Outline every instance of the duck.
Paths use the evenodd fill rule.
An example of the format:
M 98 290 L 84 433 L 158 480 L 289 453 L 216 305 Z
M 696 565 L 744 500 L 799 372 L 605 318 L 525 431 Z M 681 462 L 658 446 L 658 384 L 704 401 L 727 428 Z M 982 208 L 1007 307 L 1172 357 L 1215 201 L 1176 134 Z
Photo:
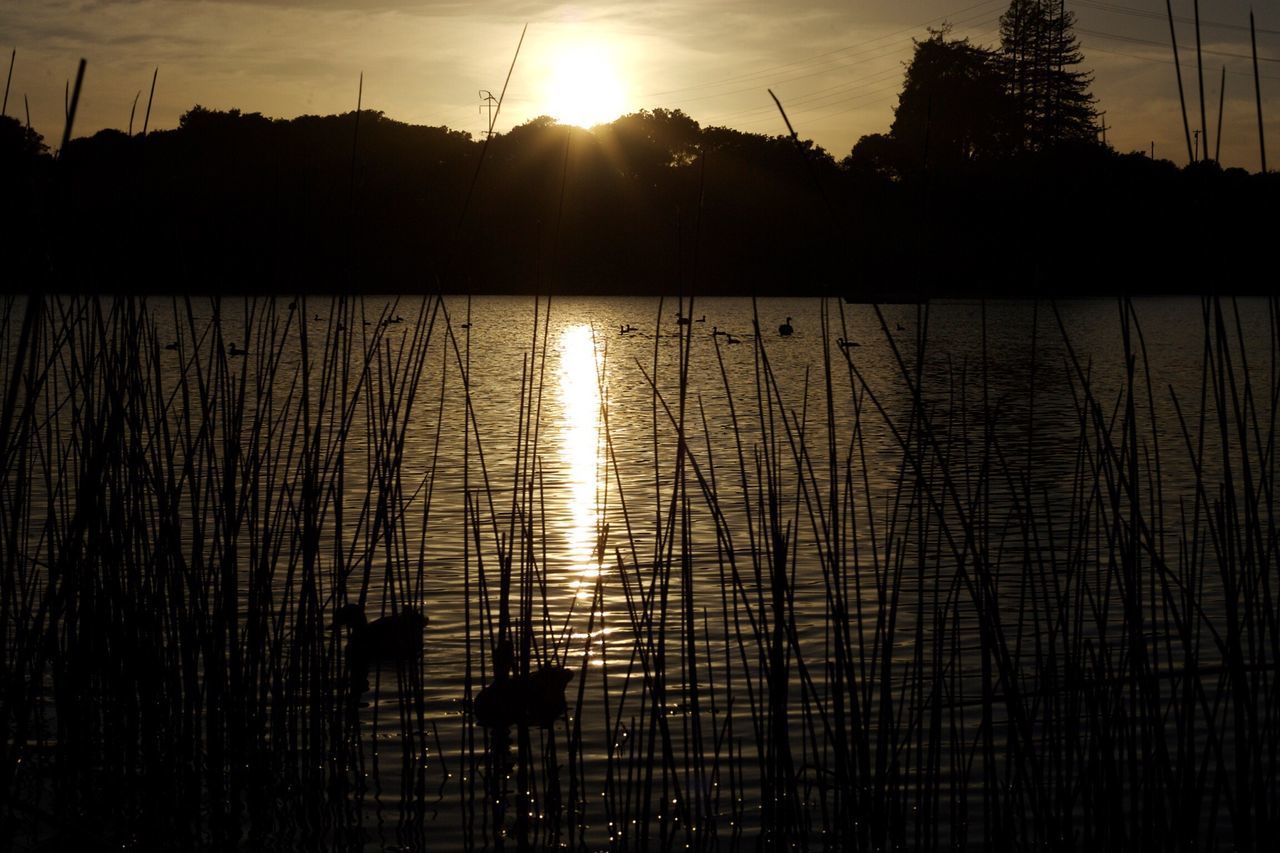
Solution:
M 227 352 L 230 357 L 238 357 L 245 356 L 249 353 L 247 350 L 239 349 L 236 343 L 232 342 L 228 344 Z
M 729 334 L 727 331 L 719 330 L 717 326 L 713 325 L 713 329 L 712 333 L 711 333 L 713 337 L 718 336 L 724 336 Z
M 475 720 L 486 728 L 504 729 L 516 724 L 549 728 L 567 712 L 565 689 L 575 674 L 565 667 L 557 665 L 544 665 L 526 675 L 514 675 L 515 658 L 510 642 L 504 640 L 495 648 L 493 657 L 495 668 L 494 680 L 478 693 L 472 703 L 472 709 Z
M 788 316 L 783 324 L 780 324 L 778 328 L 779 335 L 786 337 L 792 335 L 794 330 L 791 324 L 792 317 Z
M 726 333 L 726 344 L 739 344 L 742 342 L 740 340 L 729 333 Z
M 852 340 L 847 340 L 841 337 L 837 339 L 838 346 L 843 349 L 846 349 L 854 347 L 861 347 L 861 344 Z
M 677 324 L 681 326 L 688 326 L 691 322 L 691 318 L 683 316 L 677 312 L 676 318 Z
M 416 609 L 406 608 L 369 622 L 362 607 L 354 602 L 337 609 L 333 623 L 334 628 L 348 627 L 350 631 L 347 646 L 347 656 L 354 669 L 366 671 L 372 662 L 411 662 L 421 659 L 423 652 L 423 633 L 428 621 L 427 617 Z
M 168 351 L 178 351 L 179 347 L 176 341 L 168 343 L 163 348 Z
M 701 323 L 705 323 L 706 321 L 706 315 L 704 314 L 698 319 L 694 322 Z
M 896 325 L 896 330 L 901 332 L 907 330 L 905 326 L 901 323 L 899 321 Z

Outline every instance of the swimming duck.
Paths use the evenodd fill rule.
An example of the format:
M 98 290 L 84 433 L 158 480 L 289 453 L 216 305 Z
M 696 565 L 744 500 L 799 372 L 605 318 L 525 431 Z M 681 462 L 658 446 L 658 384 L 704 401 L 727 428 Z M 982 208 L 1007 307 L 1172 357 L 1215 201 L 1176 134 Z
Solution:
M 494 651 L 495 676 L 493 681 L 479 692 L 473 701 L 473 713 L 477 722 L 486 727 L 501 729 L 519 724 L 549 728 L 567 712 L 565 690 L 574 673 L 561 665 L 544 665 L 525 676 L 513 674 L 515 659 L 510 642 L 502 641 Z
M 843 349 L 846 349 L 854 347 L 859 347 L 862 345 L 855 341 L 843 339 L 842 337 L 837 339 L 838 346 Z
M 785 322 L 778 327 L 779 334 L 782 336 L 791 336 L 793 333 L 793 328 L 791 324 L 792 317 L 788 316 Z
M 233 342 L 228 344 L 228 355 L 232 357 L 238 357 L 248 355 L 248 350 L 239 349 L 237 345 Z
M 178 351 L 179 347 L 177 341 L 171 342 L 165 345 L 164 349 L 168 351 Z
M 371 662 L 408 662 L 420 659 L 423 652 L 423 632 L 428 621 L 421 612 L 413 609 L 405 609 L 369 622 L 360 604 L 350 603 L 338 609 L 333 624 L 335 628 L 348 627 L 350 631 L 347 647 L 347 655 L 354 670 L 358 668 L 366 670 Z

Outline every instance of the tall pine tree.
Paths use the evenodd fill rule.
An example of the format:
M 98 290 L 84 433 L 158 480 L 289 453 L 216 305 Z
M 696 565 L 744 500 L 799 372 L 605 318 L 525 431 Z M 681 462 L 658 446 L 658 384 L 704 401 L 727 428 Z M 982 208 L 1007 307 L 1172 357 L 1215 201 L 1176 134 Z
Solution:
M 1092 80 L 1092 73 L 1079 70 L 1083 57 L 1073 30 L 1075 15 L 1066 10 L 1064 0 L 1013 0 L 1001 20 L 1001 50 L 1007 82 L 1021 125 L 1021 147 L 1038 151 L 1061 144 L 1096 141 L 1097 133 L 1095 99 L 1089 90 Z

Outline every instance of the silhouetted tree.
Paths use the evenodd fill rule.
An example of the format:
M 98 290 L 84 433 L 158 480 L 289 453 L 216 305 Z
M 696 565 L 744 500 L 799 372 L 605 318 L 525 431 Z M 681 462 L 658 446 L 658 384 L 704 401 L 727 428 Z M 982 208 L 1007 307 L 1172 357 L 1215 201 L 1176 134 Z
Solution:
M 895 140 L 888 134 L 875 133 L 862 136 L 857 142 L 843 164 L 845 168 L 856 174 L 895 176 L 899 160 Z
M 1000 21 L 1002 62 L 1008 88 L 1017 112 L 1021 147 L 1037 150 L 1063 143 L 1093 142 L 1096 138 L 1096 102 L 1089 90 L 1092 80 L 1091 73 L 1079 70 L 1083 57 L 1073 30 L 1075 14 L 1067 11 L 1062 0 L 1013 0 Z
M 872 153 L 882 161 L 893 162 L 900 173 L 923 167 L 953 169 L 973 161 L 1002 155 L 1009 152 L 1012 110 L 996 53 L 971 43 L 966 39 L 948 39 L 948 28 L 942 28 L 916 44 L 889 134 L 890 146 L 874 140 L 862 154 Z
M 33 158 L 48 152 L 42 136 L 31 128 L 20 123 L 17 119 L 7 116 L 0 116 L 0 155 L 5 161 Z

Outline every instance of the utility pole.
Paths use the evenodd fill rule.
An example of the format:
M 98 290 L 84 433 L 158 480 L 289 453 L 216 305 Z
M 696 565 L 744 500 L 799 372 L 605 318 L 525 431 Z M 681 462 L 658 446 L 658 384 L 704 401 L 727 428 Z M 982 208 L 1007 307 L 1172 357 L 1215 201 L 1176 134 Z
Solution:
M 1220 153 L 1225 95 L 1226 69 L 1223 64 L 1221 72 L 1220 94 L 1219 109 L 1216 134 L 1215 135 L 1215 150 L 1214 161 L 1220 163 Z
M 493 119 L 494 107 L 497 101 L 490 90 L 479 90 L 479 97 L 481 100 L 480 110 L 487 110 L 488 115 L 486 137 L 491 136 L 493 132 Z
M 1263 118 L 1256 45 L 1256 35 L 1253 12 L 1250 8 L 1250 28 L 1253 71 L 1254 75 L 1257 116 L 1260 148 L 1261 170 L 1264 175 L 1267 171 L 1265 139 L 1263 127 Z
M 1107 145 L 1106 132 L 1110 127 L 1106 124 L 1106 111 L 1099 112 L 1099 128 L 1101 135 L 1101 140 L 1104 147 Z

